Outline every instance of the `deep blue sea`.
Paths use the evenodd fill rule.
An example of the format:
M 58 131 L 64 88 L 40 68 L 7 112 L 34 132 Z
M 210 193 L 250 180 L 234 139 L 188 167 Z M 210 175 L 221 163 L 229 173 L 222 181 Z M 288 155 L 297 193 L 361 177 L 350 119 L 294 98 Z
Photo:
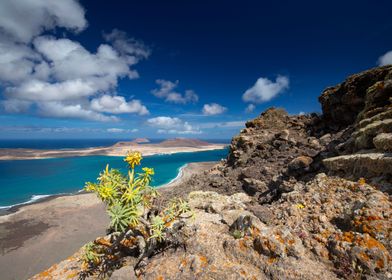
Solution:
M 86 181 L 95 181 L 98 176 L 99 172 L 103 170 L 108 163 L 110 167 L 119 169 L 126 173 L 126 164 L 121 157 L 97 156 L 89 156 L 87 157 L 59 158 L 51 159 L 23 160 L 14 160 L 0 161 L 0 208 L 11 206 L 36 200 L 43 196 L 70 193 L 75 193 L 82 189 Z M 160 155 L 146 156 L 142 161 L 142 167 L 152 167 L 156 170 L 152 186 L 159 186 L 167 183 L 174 179 L 178 174 L 181 167 L 190 162 L 217 161 L 227 156 L 228 149 L 186 153 L 178 153 L 170 155 Z

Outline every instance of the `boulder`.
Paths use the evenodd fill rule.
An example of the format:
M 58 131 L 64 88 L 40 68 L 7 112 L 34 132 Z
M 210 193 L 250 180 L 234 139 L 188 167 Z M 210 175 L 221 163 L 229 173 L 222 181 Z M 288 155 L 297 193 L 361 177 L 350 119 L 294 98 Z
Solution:
M 291 171 L 298 170 L 307 170 L 312 162 L 313 162 L 313 159 L 311 157 L 305 156 L 301 156 L 297 157 L 290 162 L 288 166 L 289 170 L 293 170 Z

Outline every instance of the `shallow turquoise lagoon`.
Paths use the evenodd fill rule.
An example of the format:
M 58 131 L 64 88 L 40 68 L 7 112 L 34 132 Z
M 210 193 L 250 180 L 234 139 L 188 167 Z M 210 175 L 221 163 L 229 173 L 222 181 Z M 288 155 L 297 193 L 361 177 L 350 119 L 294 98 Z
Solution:
M 7 206 L 19 204 L 35 200 L 43 196 L 50 195 L 70 193 L 75 193 L 82 189 L 86 181 L 95 181 L 99 172 L 105 168 L 107 163 L 113 168 L 117 168 L 126 173 L 126 164 L 121 157 L 97 156 L 82 157 L 29 160 L 22 160 L 0 161 L 0 207 L 3 208 Z M 181 167 L 190 162 L 217 161 L 227 156 L 227 149 L 202 152 L 182 153 L 178 153 L 171 155 L 157 155 L 144 157 L 142 165 L 148 167 L 153 167 L 156 174 L 152 183 L 153 186 L 159 186 L 168 183 L 177 176 Z

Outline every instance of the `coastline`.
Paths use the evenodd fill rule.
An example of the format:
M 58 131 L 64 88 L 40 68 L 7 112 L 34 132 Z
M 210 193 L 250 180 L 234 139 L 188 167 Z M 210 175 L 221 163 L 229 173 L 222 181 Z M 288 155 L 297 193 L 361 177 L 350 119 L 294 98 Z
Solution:
M 104 205 L 94 194 L 81 192 L 79 193 L 50 196 L 34 202 L 9 208 L 0 217 L 0 271 L 2 271 L 2 279 L 25 279 L 45 269 L 55 263 L 71 255 L 87 242 L 105 234 L 106 227 L 109 222 Z M 164 185 L 157 187 L 162 196 L 170 195 L 167 191 L 177 187 L 194 174 L 210 169 L 216 162 L 188 163 L 180 168 L 177 177 Z
M 7 206 L 0 206 L 0 217 L 11 214 L 16 212 L 20 209 L 26 206 L 42 203 L 61 197 L 66 197 L 79 195 L 84 194 L 90 194 L 82 189 L 79 190 L 79 191 L 67 193 L 48 194 L 40 195 L 34 195 L 27 201 Z M 192 175 L 194 173 L 198 171 L 200 165 L 203 165 L 203 162 L 199 162 L 197 163 L 189 163 L 185 164 L 179 168 L 177 172 L 177 176 L 166 183 L 155 187 L 158 191 L 163 189 L 172 187 L 182 183 L 183 180 L 189 177 L 188 174 Z M 196 164 L 196 168 L 192 167 Z
M 170 187 L 181 182 L 183 179 L 184 181 L 184 170 L 185 170 L 190 167 L 189 166 L 190 163 L 187 163 L 180 167 L 178 170 L 177 176 L 168 182 L 162 185 L 156 187 L 158 190 L 161 189 L 165 188 Z

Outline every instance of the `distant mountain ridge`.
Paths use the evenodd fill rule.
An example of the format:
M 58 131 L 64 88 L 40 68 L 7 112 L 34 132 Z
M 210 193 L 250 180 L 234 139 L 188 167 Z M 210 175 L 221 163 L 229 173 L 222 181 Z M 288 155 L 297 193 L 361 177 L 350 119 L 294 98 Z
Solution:
M 172 139 L 169 139 L 161 142 L 160 144 L 161 146 L 170 147 L 175 147 L 179 146 L 186 147 L 202 146 L 206 146 L 211 145 L 211 143 L 204 141 L 196 139 L 182 138 L 176 138 Z

